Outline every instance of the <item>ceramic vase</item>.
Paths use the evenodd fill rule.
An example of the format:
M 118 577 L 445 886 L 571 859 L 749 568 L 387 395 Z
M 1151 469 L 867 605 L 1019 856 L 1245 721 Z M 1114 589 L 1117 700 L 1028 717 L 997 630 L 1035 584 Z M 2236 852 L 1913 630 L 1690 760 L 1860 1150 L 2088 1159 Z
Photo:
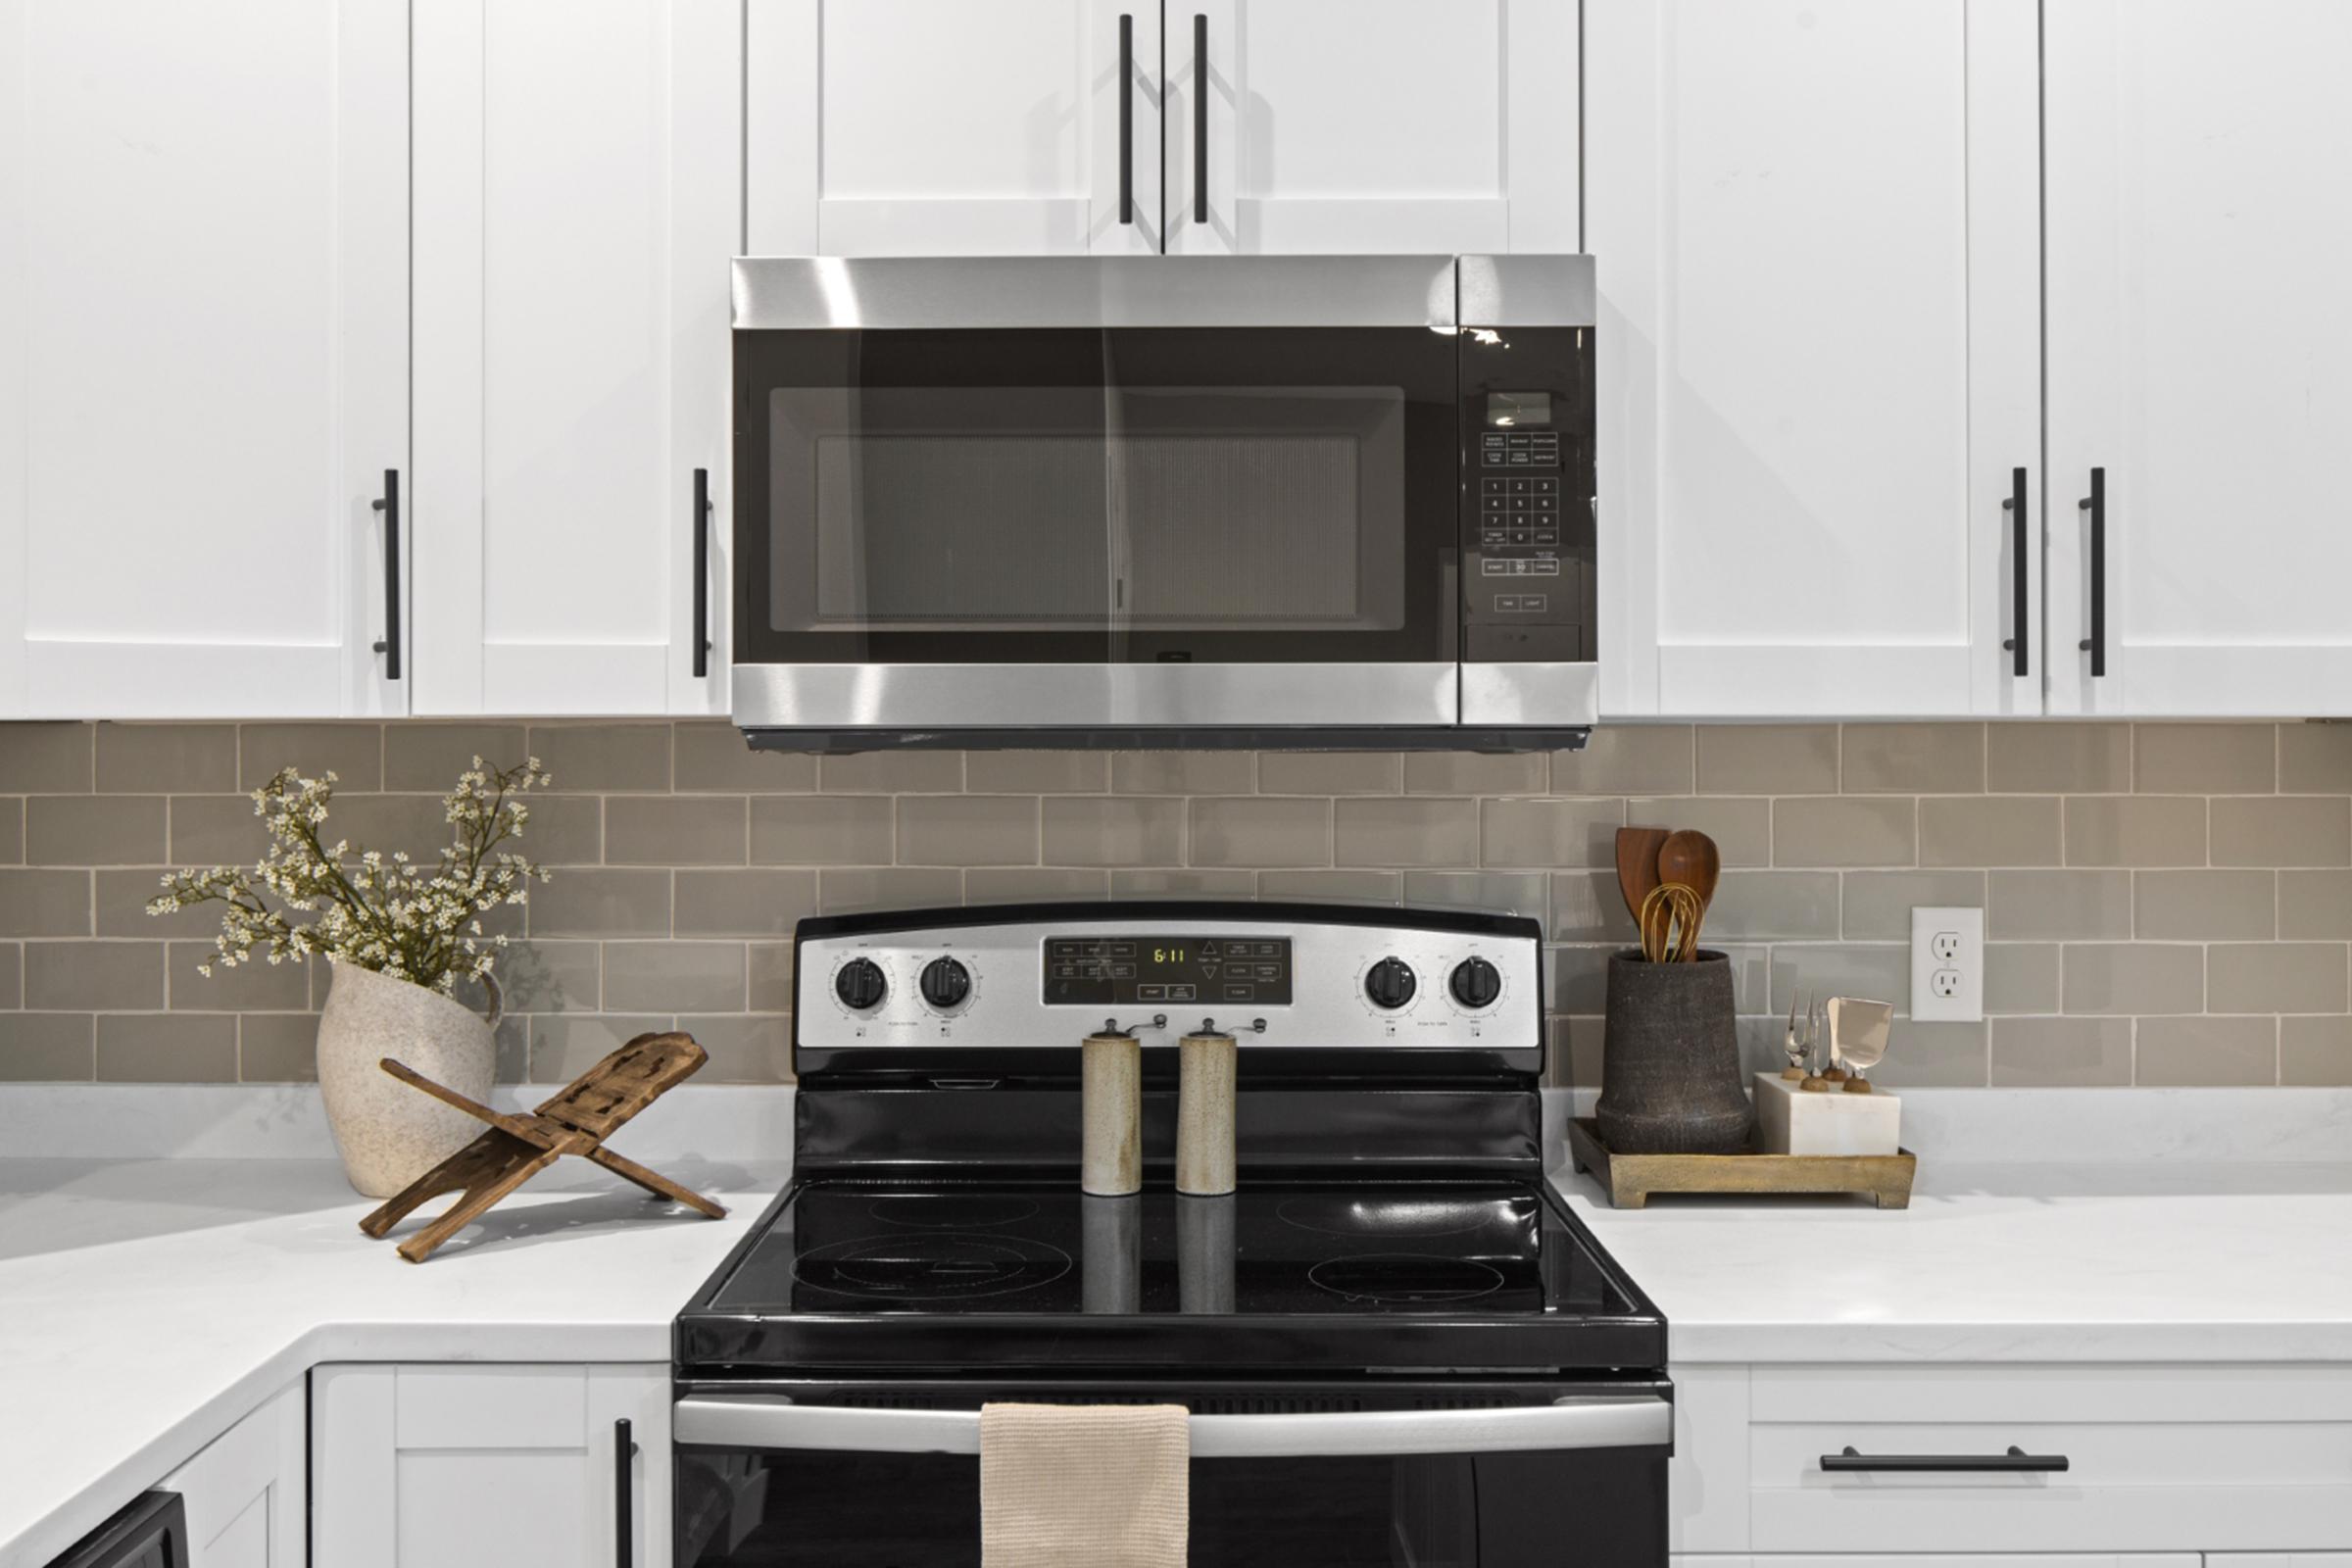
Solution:
M 488 1019 L 436 991 L 344 962 L 334 962 L 332 982 L 317 1033 L 318 1076 L 329 1126 L 352 1187 L 368 1197 L 387 1199 L 483 1132 L 482 1123 L 381 1071 L 380 1061 L 387 1056 L 474 1101 L 488 1102 L 494 1076 L 499 995 L 493 987 Z
M 1738 1153 L 1749 1151 L 1754 1112 L 1744 1089 L 1736 1028 L 1733 980 L 1725 954 L 1701 949 L 1690 962 L 1648 962 L 1632 951 L 1611 956 L 1607 972 L 1601 1095 L 1594 1111 L 1601 1139 L 1611 1152 L 1627 1153 Z

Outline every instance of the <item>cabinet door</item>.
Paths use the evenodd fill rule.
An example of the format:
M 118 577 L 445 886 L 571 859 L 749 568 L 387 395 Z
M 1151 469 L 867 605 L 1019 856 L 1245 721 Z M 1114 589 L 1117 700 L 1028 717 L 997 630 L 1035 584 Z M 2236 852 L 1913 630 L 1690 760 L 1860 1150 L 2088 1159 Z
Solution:
M 2132 714 L 2325 715 L 2352 713 L 2352 505 L 2343 482 L 2345 450 L 2352 447 L 2352 296 L 2341 286 L 2341 259 L 2352 246 L 2352 96 L 2343 91 L 2342 63 L 2352 56 L 2352 8 L 2328 0 L 2051 0 L 2045 13 L 2051 519 L 2052 710 Z M 2103 674 L 2078 645 L 2091 638 L 2091 472 L 2103 483 Z
M 308 1561 L 306 1475 L 306 1386 L 298 1378 L 159 1485 L 182 1495 L 192 1549 L 189 1568 L 299 1568 Z
M 2036 26 L 2034 0 L 1586 0 L 1586 232 L 1597 270 L 1598 485 L 1603 712 L 1693 715 L 2032 713 L 2039 710 L 2041 678 Z M 2025 550 L 2010 504 L 2023 469 Z
M 385 636 L 382 523 L 373 509 L 388 471 L 408 468 L 408 0 L 0 0 L 0 714 L 149 717 L 402 712 L 406 689 L 369 646 Z
M 667 1568 L 671 1560 L 669 1385 L 667 1365 L 402 1365 L 335 1364 L 313 1372 L 311 1441 L 313 1522 L 319 1562 L 339 1568 L 439 1568 L 452 1563 L 498 1563 L 507 1568 L 566 1568 L 624 1560 L 641 1568 Z M 631 1549 L 616 1559 L 621 1421 L 628 1421 Z
M 1155 254 L 1161 250 L 1161 7 L 1142 0 L 748 0 L 748 227 L 753 254 L 840 256 Z
M 1166 9 L 1168 251 L 1172 254 L 1571 252 L 1579 250 L 1578 0 L 1287 0 L 1275 5 L 1239 0 L 1173 0 Z
M 419 712 L 644 713 L 725 710 L 724 548 L 730 258 L 741 250 L 741 0 L 417 0 L 416 155 L 418 604 L 416 657 Z M 709 474 L 710 545 L 707 674 L 695 674 L 695 470 Z

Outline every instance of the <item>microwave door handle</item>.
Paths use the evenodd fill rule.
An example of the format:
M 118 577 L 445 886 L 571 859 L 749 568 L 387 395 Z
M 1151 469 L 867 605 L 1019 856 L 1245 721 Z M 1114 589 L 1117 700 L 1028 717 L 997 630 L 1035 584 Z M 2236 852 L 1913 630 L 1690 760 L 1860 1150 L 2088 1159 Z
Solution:
M 1118 101 L 1119 222 L 1132 225 L 1134 220 L 1133 177 L 1133 17 L 1124 13 L 1119 20 Z
M 1665 1446 L 1672 1438 L 1672 1406 L 1660 1396 L 1563 1397 L 1549 1405 L 1495 1408 L 1250 1415 L 1193 1415 L 1190 1419 L 1190 1450 L 1195 1458 L 1336 1457 L 1520 1450 L 1555 1450 Z M 673 1411 L 673 1436 L 683 1445 L 831 1451 L 979 1453 L 979 1412 L 808 1405 L 766 1396 L 707 1396 L 679 1399 Z

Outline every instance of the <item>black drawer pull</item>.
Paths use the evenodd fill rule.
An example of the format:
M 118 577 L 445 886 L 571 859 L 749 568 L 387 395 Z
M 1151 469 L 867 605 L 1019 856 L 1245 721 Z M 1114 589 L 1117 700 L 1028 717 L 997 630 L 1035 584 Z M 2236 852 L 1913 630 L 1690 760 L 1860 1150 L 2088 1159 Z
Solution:
M 2014 1445 L 1999 1455 L 1861 1454 L 1849 1445 L 1838 1454 L 1822 1454 L 1819 1465 L 1824 1472 L 2020 1472 L 2052 1473 L 2069 1471 L 2071 1463 L 2066 1455 L 2032 1455 Z
M 2103 677 L 2106 672 L 2105 590 L 2105 479 L 2103 467 L 2090 468 L 2090 495 L 2079 501 L 2079 509 L 2088 514 L 2089 531 L 2088 545 L 2090 593 L 2089 608 L 2089 636 L 2079 643 L 2080 650 L 2089 653 L 2089 673 L 2092 678 Z
M 386 680 L 402 679 L 402 651 L 400 562 L 400 486 L 398 469 L 385 469 L 383 479 L 383 495 L 371 504 L 371 509 L 383 518 L 383 559 L 385 612 L 385 636 L 372 644 L 372 651 L 384 655 L 384 671 Z
M 2030 533 L 2027 489 L 2027 468 L 2018 467 L 2013 470 L 2011 497 L 2001 503 L 2012 526 L 2013 556 L 2013 599 L 2012 612 L 2014 636 L 2003 641 L 2003 648 L 2013 653 L 2013 674 L 2021 678 L 2030 672 L 2028 620 L 2029 612 L 2029 572 L 2028 556 Z
M 630 1568 L 633 1558 L 633 1459 L 638 1450 L 629 1418 L 619 1418 L 614 1421 L 615 1459 L 614 1464 L 614 1514 L 617 1568 Z
M 709 469 L 696 467 L 693 471 L 694 582 L 692 639 L 692 671 L 696 678 L 708 676 L 711 644 L 710 639 L 709 564 L 710 526 L 711 508 L 709 492 Z

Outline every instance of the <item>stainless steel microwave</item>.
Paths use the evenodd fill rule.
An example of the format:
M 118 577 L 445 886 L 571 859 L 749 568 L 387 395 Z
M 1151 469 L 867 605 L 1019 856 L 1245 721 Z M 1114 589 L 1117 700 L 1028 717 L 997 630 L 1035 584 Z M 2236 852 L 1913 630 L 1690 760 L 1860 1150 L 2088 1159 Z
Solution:
M 758 745 L 798 750 L 1016 746 L 1536 749 L 1577 746 L 1595 716 L 1593 275 L 1590 257 L 1564 256 L 737 260 L 733 272 L 734 716 Z

